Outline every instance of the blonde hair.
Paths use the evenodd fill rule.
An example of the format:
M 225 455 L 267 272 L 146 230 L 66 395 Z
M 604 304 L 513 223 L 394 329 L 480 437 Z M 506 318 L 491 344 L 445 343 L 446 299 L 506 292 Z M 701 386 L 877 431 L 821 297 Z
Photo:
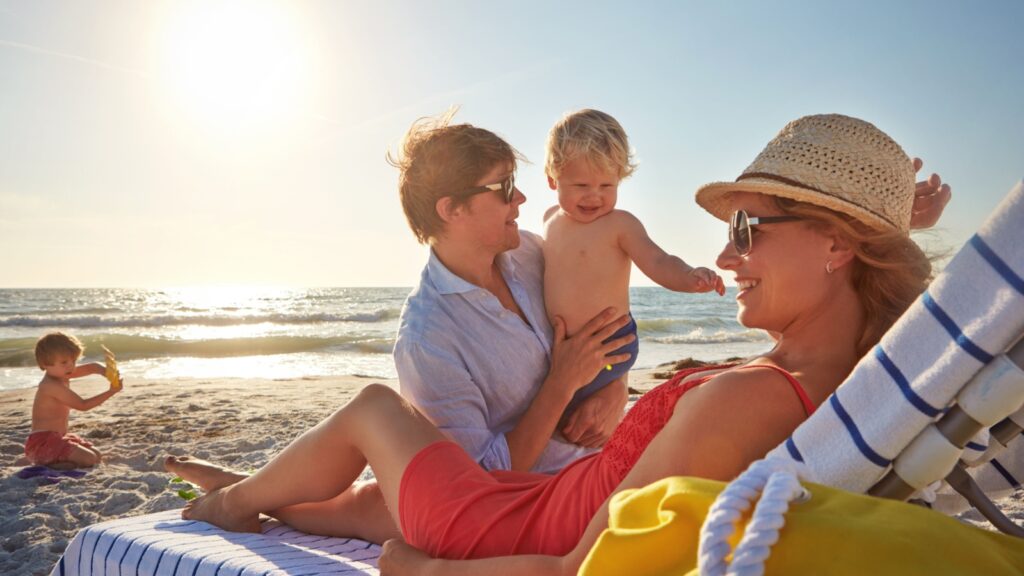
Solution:
M 57 357 L 65 355 L 70 356 L 77 360 L 84 351 L 84 347 L 79 340 L 73 336 L 60 332 L 54 332 L 45 335 L 38 340 L 35 347 L 35 355 L 39 369 L 45 369 L 45 365 L 51 365 L 56 361 Z
M 396 157 L 387 152 L 387 161 L 399 169 L 399 191 L 402 207 L 411 229 L 420 243 L 428 243 L 444 233 L 444 222 L 436 212 L 437 200 L 470 188 L 498 164 L 509 164 L 512 171 L 516 169 L 517 160 L 526 160 L 522 155 L 496 134 L 469 124 L 450 124 L 458 109 L 454 108 L 439 116 L 420 118 L 414 122 L 404 137 L 400 152 Z M 455 203 L 461 204 L 469 200 L 452 196 Z
M 927 287 L 932 278 L 932 259 L 906 233 L 894 230 L 882 231 L 869 227 L 853 217 L 822 207 L 781 197 L 773 197 L 778 208 L 786 214 L 798 216 L 810 220 L 812 224 L 830 229 L 848 241 L 855 255 L 851 278 L 864 312 L 864 327 L 857 344 L 857 353 L 863 356 L 879 341 L 884 334 Z
M 548 135 L 545 169 L 546 175 L 557 180 L 562 170 L 567 163 L 581 157 L 592 165 L 608 172 L 616 174 L 621 181 L 631 175 L 636 167 L 626 133 L 618 121 L 606 113 L 591 109 L 584 109 L 566 115 L 552 127 Z

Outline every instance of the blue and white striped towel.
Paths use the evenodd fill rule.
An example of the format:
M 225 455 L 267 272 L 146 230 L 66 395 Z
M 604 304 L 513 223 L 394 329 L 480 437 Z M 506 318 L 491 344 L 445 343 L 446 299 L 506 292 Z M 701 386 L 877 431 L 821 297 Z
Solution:
M 926 291 L 885 335 L 879 345 L 860 361 L 848 378 L 826 402 L 781 445 L 769 454 L 804 461 L 814 472 L 818 482 L 862 493 L 881 478 L 895 456 L 954 399 L 959 390 L 994 356 L 1006 350 L 1024 331 L 1024 181 L 1014 187 L 977 234 L 971 238 Z M 1024 442 L 1013 442 L 1008 460 L 1023 465 L 1015 451 L 1024 450 Z
M 209 524 L 180 519 L 180 509 L 105 522 L 86 527 L 77 534 L 51 572 L 51 576 L 116 574 L 127 576 L 199 576 L 316 575 L 321 574 L 376 575 L 380 547 L 360 540 L 309 535 L 295 530 L 274 520 L 264 522 L 262 534 L 245 534 L 222 531 Z

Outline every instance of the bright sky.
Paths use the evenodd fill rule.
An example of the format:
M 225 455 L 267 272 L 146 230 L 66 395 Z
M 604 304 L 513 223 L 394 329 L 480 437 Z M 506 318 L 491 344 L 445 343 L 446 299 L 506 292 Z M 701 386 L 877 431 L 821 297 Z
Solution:
M 383 160 L 413 120 L 460 104 L 459 119 L 499 133 L 534 162 L 521 168 L 518 183 L 528 198 L 519 226 L 539 232 L 543 210 L 555 202 L 542 174 L 544 140 L 549 126 L 566 111 L 592 106 L 616 116 L 627 130 L 640 161 L 639 171 L 620 188 L 620 206 L 639 216 L 656 242 L 693 264 L 712 265 L 726 238 L 726 228 L 695 206 L 692 194 L 701 183 L 735 178 L 785 122 L 809 113 L 840 112 L 876 123 L 954 186 L 954 197 L 933 240 L 953 249 L 967 239 L 1024 172 L 1024 73 L 1019 36 L 1024 4 L 1016 1 L 702 2 L 259 1 L 0 1 L 0 287 L 148 287 L 220 284 L 319 286 L 408 286 L 415 283 L 426 255 L 407 228 L 397 197 L 397 172 Z

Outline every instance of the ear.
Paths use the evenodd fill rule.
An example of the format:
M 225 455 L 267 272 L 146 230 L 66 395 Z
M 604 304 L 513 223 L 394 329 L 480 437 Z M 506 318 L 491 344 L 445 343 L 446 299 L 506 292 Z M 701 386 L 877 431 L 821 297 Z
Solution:
M 547 177 L 548 184 L 550 189 L 552 190 L 556 190 L 558 189 L 557 182 L 554 178 L 549 175 Z
M 854 251 L 848 239 L 835 233 L 829 234 L 828 259 L 832 264 L 833 269 L 838 269 L 848 264 L 854 259 L 855 255 Z
M 439 217 L 446 223 L 450 223 L 465 211 L 465 205 L 461 204 L 456 204 L 451 196 L 445 196 L 438 199 L 435 204 L 435 210 Z

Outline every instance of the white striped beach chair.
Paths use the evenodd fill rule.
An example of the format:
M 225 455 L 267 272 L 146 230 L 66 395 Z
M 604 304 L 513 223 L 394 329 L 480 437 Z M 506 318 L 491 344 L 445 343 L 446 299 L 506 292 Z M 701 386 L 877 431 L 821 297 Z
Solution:
M 295 530 L 274 520 L 264 521 L 262 534 L 242 534 L 223 531 L 209 524 L 181 519 L 179 509 L 95 524 L 79 531 L 51 572 L 51 576 L 94 575 L 142 576 L 146 575 L 189 576 L 268 576 L 275 575 L 306 576 L 334 574 L 353 575 L 377 575 L 380 547 L 361 540 L 310 535 Z

